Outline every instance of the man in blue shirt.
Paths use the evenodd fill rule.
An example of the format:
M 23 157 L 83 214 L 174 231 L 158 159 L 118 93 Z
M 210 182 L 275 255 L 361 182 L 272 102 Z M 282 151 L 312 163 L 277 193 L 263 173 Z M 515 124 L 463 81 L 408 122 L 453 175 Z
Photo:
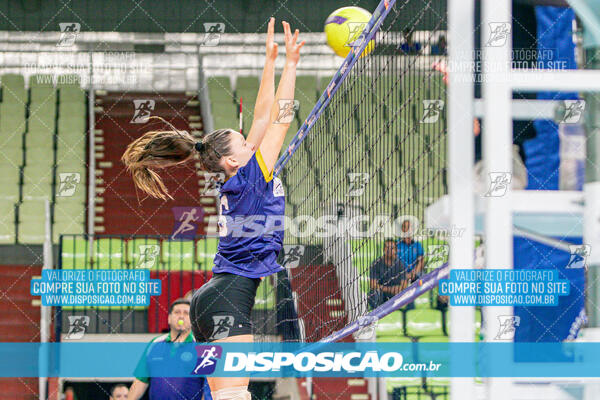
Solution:
M 402 234 L 397 246 L 398 254 L 398 258 L 406 265 L 407 279 L 409 284 L 413 282 L 422 275 L 424 267 L 424 252 L 423 247 L 420 242 L 414 240 L 412 235 L 410 221 L 407 219 L 402 222 Z
M 384 252 L 383 256 L 374 261 L 369 270 L 370 276 L 370 289 L 368 299 L 369 308 L 374 309 L 388 300 L 397 294 L 406 287 L 405 272 L 406 268 L 397 256 L 395 241 L 392 239 L 387 239 L 384 244 Z
M 189 352 L 189 346 L 184 345 L 178 350 L 176 346 L 167 345 L 166 343 L 191 343 L 195 341 L 191 330 L 189 314 L 190 304 L 189 300 L 181 298 L 174 301 L 169 308 L 168 321 L 171 332 L 158 336 L 151 341 L 136 369 L 136 377 L 130 389 L 128 397 L 129 400 L 139 400 L 149 388 L 149 400 L 212 400 L 209 385 L 204 377 L 191 378 L 185 377 L 166 377 L 152 376 L 152 371 L 161 369 L 169 366 L 178 366 L 178 361 L 184 352 Z M 190 373 L 195 364 L 191 364 Z

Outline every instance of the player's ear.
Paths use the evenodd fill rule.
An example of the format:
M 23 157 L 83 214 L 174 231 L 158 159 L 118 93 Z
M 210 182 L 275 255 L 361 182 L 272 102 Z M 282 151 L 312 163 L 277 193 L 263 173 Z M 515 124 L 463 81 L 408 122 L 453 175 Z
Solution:
M 225 163 L 230 167 L 233 169 L 236 169 L 240 167 L 240 163 L 239 162 L 236 158 L 232 156 L 227 156 L 229 157 L 225 157 Z

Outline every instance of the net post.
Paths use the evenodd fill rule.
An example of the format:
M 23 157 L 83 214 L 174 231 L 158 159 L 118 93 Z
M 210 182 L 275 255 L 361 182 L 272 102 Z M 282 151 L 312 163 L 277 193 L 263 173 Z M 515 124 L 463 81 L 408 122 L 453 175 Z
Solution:
M 449 40 L 448 55 L 449 72 L 448 99 L 448 189 L 450 200 L 450 226 L 463 228 L 462 235 L 450 235 L 450 245 L 449 262 L 450 268 L 471 269 L 473 265 L 474 243 L 474 209 L 473 186 L 474 138 L 472 133 L 474 112 L 474 86 L 472 70 L 460 66 L 465 63 L 471 66 L 474 58 L 474 1 L 448 0 L 448 36 Z M 457 307 L 449 306 L 450 321 L 473 321 L 473 323 L 451 323 L 449 335 L 451 342 L 474 342 L 474 330 L 475 312 L 474 307 Z M 450 396 L 452 400 L 460 399 L 475 400 L 475 387 L 473 378 L 452 378 L 450 384 Z
M 39 364 L 40 372 L 38 380 L 39 390 L 39 400 L 46 399 L 48 379 L 49 357 L 47 345 L 42 344 L 49 342 L 50 335 L 51 313 L 51 307 L 40 305 L 40 343 Z M 45 237 L 43 245 L 43 265 L 42 270 L 46 270 L 53 269 L 52 235 L 51 216 L 51 207 L 50 202 L 47 198 L 45 201 Z
M 508 174 L 502 179 L 508 187 L 503 195 L 492 196 L 491 190 L 485 198 L 484 228 L 486 243 L 486 267 L 497 269 L 513 269 L 513 264 L 511 191 L 510 183 L 506 184 L 506 178 L 512 176 L 511 150 L 512 146 L 512 126 L 511 109 L 512 91 L 510 83 L 512 40 L 512 6 L 510 0 L 492 1 L 482 1 L 481 36 L 482 58 L 482 94 L 484 105 L 484 132 L 482 148 L 486 173 Z M 513 385 L 511 379 L 488 378 L 486 381 L 487 399 L 494 400 L 513 398 Z M 513 306 L 503 306 L 501 307 L 484 307 L 485 335 L 486 342 L 493 342 L 495 337 L 493 327 L 497 327 L 499 315 L 513 315 Z M 493 366 L 494 360 L 487 358 L 485 362 Z M 508 350 L 505 355 L 512 358 L 512 351 Z M 490 186 L 495 184 L 489 178 Z

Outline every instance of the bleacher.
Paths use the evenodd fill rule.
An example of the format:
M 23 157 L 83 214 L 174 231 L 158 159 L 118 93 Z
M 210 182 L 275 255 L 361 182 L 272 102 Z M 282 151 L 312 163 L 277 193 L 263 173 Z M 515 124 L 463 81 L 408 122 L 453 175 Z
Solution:
M 53 75 L 30 75 L 27 89 L 23 75 L 5 74 L 1 78 L 2 100 L 0 104 L 0 168 L 3 172 L 0 181 L 2 188 L 0 192 L 0 243 L 42 244 L 45 232 L 45 199 L 53 204 L 53 242 L 57 242 L 59 233 L 84 233 L 86 190 L 86 96 L 75 76 L 57 76 L 55 87 Z

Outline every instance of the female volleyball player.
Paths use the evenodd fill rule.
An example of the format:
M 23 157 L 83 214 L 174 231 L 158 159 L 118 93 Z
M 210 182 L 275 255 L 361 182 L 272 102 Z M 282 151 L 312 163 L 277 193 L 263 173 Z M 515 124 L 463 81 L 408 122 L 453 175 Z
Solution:
M 220 129 L 207 134 L 197 143 L 189 133 L 175 130 L 148 132 L 130 144 L 122 158 L 133 177 L 136 186 L 152 196 L 165 199 L 169 195 L 159 176 L 153 169 L 175 165 L 188 161 L 196 151 L 204 170 L 224 174 L 226 179 L 220 190 L 220 238 L 211 280 L 193 294 L 190 313 L 193 333 L 198 342 L 252 342 L 251 313 L 260 279 L 283 269 L 276 261 L 283 239 L 283 227 L 275 231 L 266 227 L 257 230 L 256 222 L 281 218 L 284 213 L 284 195 L 280 180 L 271 175 L 290 123 L 281 123 L 280 112 L 288 110 L 294 96 L 296 67 L 303 42 L 297 43 L 299 30 L 292 34 L 288 22 L 283 22 L 286 52 L 286 60 L 277 91 L 274 95 L 274 63 L 277 56 L 277 45 L 274 41 L 274 19 L 270 18 L 266 46 L 266 59 L 255 107 L 253 122 L 247 138 L 232 129 Z M 214 400 L 250 400 L 251 396 L 247 389 L 249 378 L 208 378 Z M 228 226 L 228 221 L 241 218 L 253 223 L 249 231 L 242 226 Z

